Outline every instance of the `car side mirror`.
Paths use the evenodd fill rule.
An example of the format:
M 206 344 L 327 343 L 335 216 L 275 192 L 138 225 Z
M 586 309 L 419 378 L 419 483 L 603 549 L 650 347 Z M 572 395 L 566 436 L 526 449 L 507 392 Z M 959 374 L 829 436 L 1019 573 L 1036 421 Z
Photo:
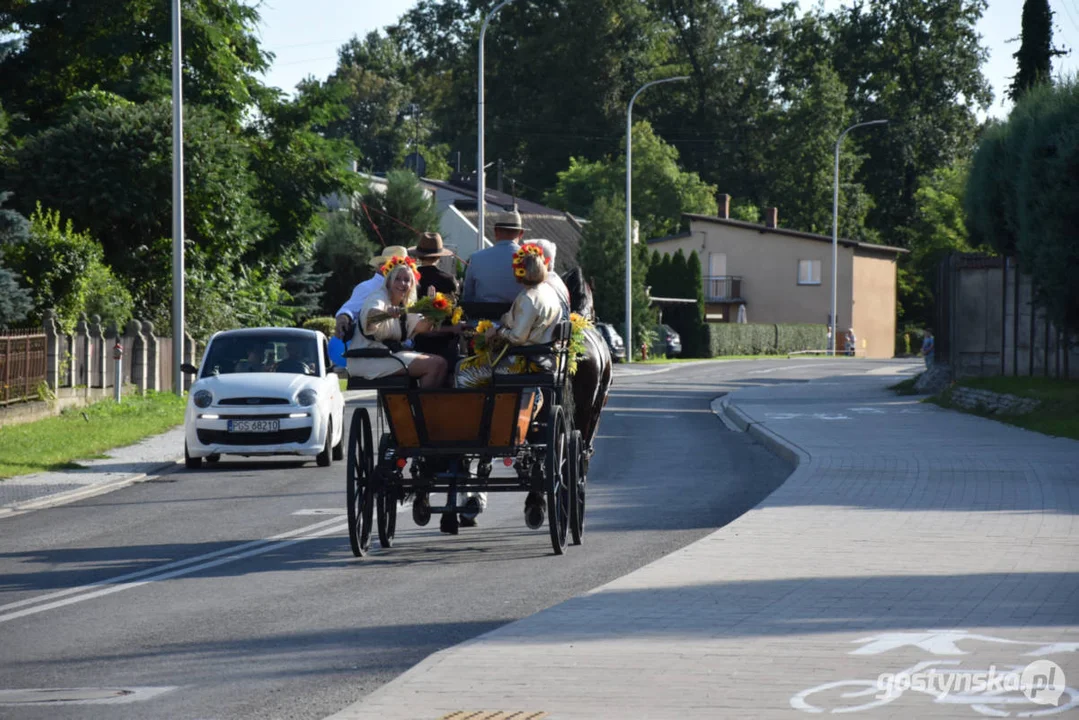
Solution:
M 338 377 L 348 379 L 348 371 L 346 367 L 341 366 L 334 364 L 332 364 L 329 369 L 329 372 L 338 376 Z
M 183 363 L 180 368 L 183 373 L 188 374 L 198 374 L 198 369 L 190 363 Z

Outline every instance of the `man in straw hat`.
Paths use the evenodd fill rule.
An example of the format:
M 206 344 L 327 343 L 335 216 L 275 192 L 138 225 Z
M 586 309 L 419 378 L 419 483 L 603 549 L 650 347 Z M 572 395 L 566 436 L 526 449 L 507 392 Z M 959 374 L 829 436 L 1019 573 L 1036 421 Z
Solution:
M 466 274 L 463 295 L 463 300 L 468 302 L 513 303 L 521 289 L 514 276 L 512 264 L 513 256 L 519 249 L 519 243 L 525 234 L 520 215 L 514 205 L 514 210 L 497 215 L 494 226 L 495 243 L 492 247 L 476 252 L 471 256 Z
M 440 258 L 455 256 L 452 251 L 444 248 L 441 235 L 436 232 L 426 232 L 421 237 L 417 245 L 408 249 L 418 261 L 420 277 L 418 292 L 421 296 L 430 294 L 431 290 L 449 295 L 456 295 L 458 291 L 458 284 L 456 278 L 439 267 Z
M 365 301 L 373 292 L 385 285 L 385 279 L 380 272 L 381 266 L 393 257 L 408 257 L 408 250 L 402 246 L 386 246 L 380 255 L 372 258 L 368 264 L 376 271 L 371 278 L 356 285 L 351 296 L 336 313 L 336 324 L 335 335 L 346 342 L 352 338 L 355 319 L 362 308 Z

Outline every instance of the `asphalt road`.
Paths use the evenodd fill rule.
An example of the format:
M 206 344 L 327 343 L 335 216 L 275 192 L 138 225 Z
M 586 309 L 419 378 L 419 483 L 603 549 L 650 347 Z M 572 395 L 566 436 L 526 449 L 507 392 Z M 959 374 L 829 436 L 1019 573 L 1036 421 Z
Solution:
M 357 560 L 351 555 L 344 526 L 344 463 L 325 469 L 283 458 L 257 462 L 227 458 L 211 470 L 182 471 L 90 500 L 0 521 L 0 718 L 176 718 L 180 719 L 323 718 L 362 697 L 430 654 L 593 588 L 688 544 L 736 518 L 778 486 L 791 469 L 743 435 L 729 432 L 708 408 L 714 398 L 737 387 L 864 372 L 887 364 L 847 360 L 781 360 L 677 366 L 621 368 L 602 424 L 590 475 L 586 541 L 560 557 L 552 555 L 547 530 L 528 531 L 522 517 L 523 494 L 495 494 L 478 527 L 452 537 L 439 534 L 437 516 L 427 528 L 415 528 L 407 506 L 400 513 L 395 547 Z M 71 688 L 35 698 L 57 701 L 33 706 L 6 690 Z M 119 697 L 109 687 L 135 691 Z

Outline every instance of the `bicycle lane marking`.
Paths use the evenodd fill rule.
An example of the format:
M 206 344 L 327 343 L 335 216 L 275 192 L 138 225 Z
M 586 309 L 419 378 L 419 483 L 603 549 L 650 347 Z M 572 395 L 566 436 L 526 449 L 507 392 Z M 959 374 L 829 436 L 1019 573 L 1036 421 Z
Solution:
M 347 522 L 342 525 L 342 518 L 335 517 L 273 536 L 159 566 L 32 598 L 0 606 L 0 612 L 20 608 L 27 608 L 0 615 L 0 623 L 133 588 L 156 581 L 174 578 L 261 554 L 347 529 Z
M 1059 714 L 1079 706 L 1079 690 L 1067 686 L 1063 667 L 1044 657 L 1048 655 L 1070 655 L 1079 651 L 1079 643 L 1044 640 L 1018 640 L 959 629 L 890 632 L 852 640 L 859 647 L 846 653 L 851 656 L 884 655 L 897 650 L 916 649 L 934 656 L 970 655 L 975 650 L 985 651 L 1006 646 L 1019 655 L 1040 658 L 1024 665 L 992 663 L 984 667 L 959 667 L 961 660 L 945 659 L 923 660 L 896 672 L 886 670 L 875 677 L 846 678 L 827 682 L 801 691 L 790 698 L 790 706 L 794 709 L 813 714 L 863 712 L 894 702 L 907 693 L 928 695 L 933 704 L 964 705 L 977 714 L 1000 717 L 1012 717 L 1011 708 L 1020 705 L 1018 716 L 1027 717 Z M 976 648 L 964 649 L 958 645 L 961 641 Z

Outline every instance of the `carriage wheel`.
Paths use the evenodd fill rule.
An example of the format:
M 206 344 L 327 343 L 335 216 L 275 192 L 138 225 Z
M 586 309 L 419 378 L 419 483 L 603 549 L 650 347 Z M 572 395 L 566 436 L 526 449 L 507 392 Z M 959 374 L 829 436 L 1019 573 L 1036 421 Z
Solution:
M 353 554 L 357 557 L 362 557 L 369 548 L 372 512 L 374 462 L 373 453 L 373 442 L 370 415 L 365 407 L 354 410 L 350 428 L 347 459 L 346 488 L 349 539 Z
M 385 481 L 376 496 L 378 532 L 380 547 L 385 548 L 391 548 L 395 533 L 397 513 L 397 486 Z M 385 434 L 381 440 L 378 454 L 380 465 L 386 461 L 390 442 L 390 434 Z M 391 477 L 387 473 L 384 478 Z
M 552 544 L 555 554 L 560 555 L 565 551 L 570 513 L 569 479 L 570 475 L 565 416 L 561 407 L 553 405 L 548 426 L 548 439 L 546 457 L 546 488 L 548 511 L 548 523 Z
M 578 430 L 574 430 L 570 435 L 568 447 L 568 457 L 570 473 L 569 489 L 570 505 L 570 519 L 569 526 L 573 545 L 582 545 L 584 533 L 584 520 L 586 488 L 586 477 L 582 433 Z

